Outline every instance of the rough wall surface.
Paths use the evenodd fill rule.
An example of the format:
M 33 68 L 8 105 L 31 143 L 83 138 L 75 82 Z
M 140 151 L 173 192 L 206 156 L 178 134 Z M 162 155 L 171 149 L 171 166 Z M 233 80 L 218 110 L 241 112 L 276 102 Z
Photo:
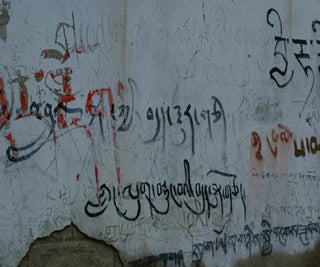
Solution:
M 0 227 L 0 266 L 15 266 L 29 263 L 26 255 L 32 243 L 72 224 L 86 236 L 110 245 L 105 248 L 94 245 L 99 253 L 110 255 L 110 259 L 101 259 L 102 264 L 108 264 L 118 257 L 111 246 L 119 252 L 119 264 L 135 266 L 242 266 L 249 264 L 278 261 L 283 263 L 293 255 L 308 255 L 317 262 L 312 251 L 320 236 L 319 205 L 319 185 L 320 181 L 318 131 L 320 120 L 319 64 L 320 60 L 320 4 L 318 0 L 224 1 L 141 0 L 49 1 L 1 1 L 0 6 Z

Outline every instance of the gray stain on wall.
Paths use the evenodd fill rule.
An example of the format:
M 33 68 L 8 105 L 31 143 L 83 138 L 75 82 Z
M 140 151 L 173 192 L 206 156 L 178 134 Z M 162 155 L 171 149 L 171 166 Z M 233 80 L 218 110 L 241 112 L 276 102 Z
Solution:
M 9 23 L 10 19 L 9 11 L 10 7 L 10 2 L 3 0 L 1 4 L 0 12 L 1 10 L 0 17 L 0 39 L 1 39 L 6 42 L 7 36 L 7 24 Z

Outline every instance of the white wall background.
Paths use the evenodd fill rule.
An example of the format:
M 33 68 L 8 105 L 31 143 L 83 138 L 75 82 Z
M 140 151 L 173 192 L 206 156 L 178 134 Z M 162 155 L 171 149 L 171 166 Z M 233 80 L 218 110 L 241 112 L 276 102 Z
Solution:
M 0 97 L 0 175 L 0 227 L 0 263 L 5 266 L 16 266 L 36 238 L 45 236 L 73 222 L 86 234 L 113 244 L 125 258 L 135 260 L 142 256 L 176 253 L 186 266 L 202 261 L 209 266 L 230 266 L 238 259 L 257 253 L 267 254 L 279 251 L 294 253 L 310 248 L 319 238 L 319 147 L 318 143 L 319 113 L 319 64 L 320 44 L 319 1 L 156 1 L 97 1 L 2 1 L 0 22 L 0 76 L 3 80 Z

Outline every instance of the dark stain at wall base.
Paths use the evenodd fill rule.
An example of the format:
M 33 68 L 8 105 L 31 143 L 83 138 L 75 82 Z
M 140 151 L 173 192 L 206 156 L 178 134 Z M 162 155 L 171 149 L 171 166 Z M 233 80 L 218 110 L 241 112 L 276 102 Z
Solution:
M 31 245 L 28 252 L 19 265 L 21 267 L 45 266 L 46 267 L 77 267 L 98 266 L 123 267 L 124 263 L 120 259 L 118 251 L 113 247 L 106 244 L 102 241 L 96 240 L 87 236 L 81 232 L 79 230 L 75 225 L 71 224 L 62 230 L 54 232 L 47 237 L 35 240 Z
M 303 253 L 296 254 L 290 255 L 292 254 L 278 253 L 272 253 L 271 255 L 265 256 L 257 255 L 247 259 L 238 261 L 233 267 L 275 267 L 273 266 L 280 267 L 320 267 L 320 241 L 315 246 L 313 250 L 309 250 Z
M 189 266 L 191 267 L 206 267 L 206 266 L 202 261 L 200 262 L 194 263 L 194 262 Z
M 178 251 L 180 252 L 166 253 L 162 253 L 158 255 L 156 255 L 146 256 L 137 260 L 130 262 L 130 266 L 133 267 L 147 267 L 145 266 L 152 267 L 168 267 L 172 266 L 179 267 L 184 267 L 186 266 L 184 260 L 184 255 L 182 250 Z

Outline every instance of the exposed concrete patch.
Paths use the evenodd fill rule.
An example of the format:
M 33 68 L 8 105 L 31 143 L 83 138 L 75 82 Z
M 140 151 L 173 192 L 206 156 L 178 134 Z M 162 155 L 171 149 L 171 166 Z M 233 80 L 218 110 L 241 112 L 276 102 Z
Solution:
M 318 242 L 313 250 L 309 250 L 303 253 L 293 255 L 289 254 L 281 253 L 272 253 L 271 255 L 265 256 L 257 255 L 252 257 L 248 259 L 238 261 L 233 267 L 269 267 L 273 266 L 282 267 L 320 267 L 320 242 Z
M 106 244 L 102 241 L 96 240 L 87 236 L 81 232 L 75 225 L 72 224 L 59 231 L 54 232 L 46 238 L 39 238 L 32 243 L 27 254 L 22 260 L 19 265 L 21 267 L 38 266 L 53 267 L 72 266 L 76 267 L 98 266 L 123 267 L 124 264 L 120 258 L 117 250 L 112 246 Z

